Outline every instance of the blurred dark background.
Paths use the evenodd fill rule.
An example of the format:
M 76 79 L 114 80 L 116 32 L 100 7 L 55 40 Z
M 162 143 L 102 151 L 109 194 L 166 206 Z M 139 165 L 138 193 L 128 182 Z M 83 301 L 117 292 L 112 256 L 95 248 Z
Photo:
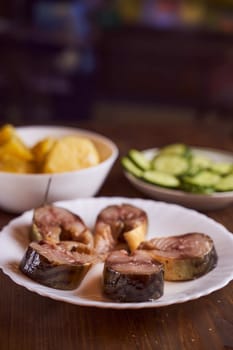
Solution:
M 107 0 L 66 1 L 38 0 L 1 0 L 0 8 L 0 121 L 18 124 L 31 122 L 50 123 L 74 122 L 93 118 L 104 110 L 97 106 L 129 105 L 152 106 L 159 109 L 165 108 L 170 110 L 189 111 L 199 117 L 210 114 L 232 119 L 233 113 L 233 0 Z

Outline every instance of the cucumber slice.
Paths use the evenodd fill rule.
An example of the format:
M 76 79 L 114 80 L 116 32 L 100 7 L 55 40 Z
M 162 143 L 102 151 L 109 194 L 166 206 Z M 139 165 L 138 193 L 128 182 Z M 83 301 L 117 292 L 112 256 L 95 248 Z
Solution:
M 149 170 L 151 168 L 151 164 L 149 160 L 145 157 L 143 153 L 135 149 L 131 149 L 128 153 L 128 157 L 140 168 L 143 170 Z
M 211 167 L 213 163 L 210 159 L 202 155 L 193 154 L 190 160 L 190 165 L 199 169 L 206 169 Z
M 190 153 L 190 149 L 187 145 L 180 143 L 174 143 L 176 144 L 171 144 L 161 148 L 160 151 L 160 153 L 167 154 L 171 154 L 175 155 L 186 156 Z
M 191 176 L 195 175 L 201 171 L 204 170 L 211 168 L 211 167 L 213 163 L 210 159 L 204 156 L 195 154 L 192 154 L 191 158 L 190 156 L 190 161 L 189 168 L 187 173 Z
M 211 188 L 209 187 L 214 187 L 220 180 L 220 175 L 219 175 L 207 170 L 203 170 L 194 176 L 187 176 L 182 179 L 184 183 L 196 186 L 204 187 Z
M 121 163 L 124 169 L 133 175 L 137 177 L 141 177 L 143 173 L 143 171 L 139 168 L 126 156 L 121 159 Z
M 221 192 L 229 191 L 233 191 L 233 174 L 231 174 L 229 175 L 224 177 L 220 179 L 220 180 L 215 186 L 215 190 Z
M 153 184 L 164 187 L 171 188 L 178 188 L 180 184 L 180 183 L 179 179 L 174 176 L 173 175 L 158 171 L 154 170 L 147 170 L 149 171 L 145 171 L 142 176 L 142 179 Z
M 188 170 L 189 166 L 189 160 L 185 158 L 180 156 L 168 154 L 160 154 L 155 157 L 152 161 L 152 166 L 155 170 L 170 174 L 177 176 L 185 174 Z
M 225 163 L 221 162 L 222 163 L 213 163 L 211 167 L 211 170 L 216 173 L 222 175 L 226 175 L 231 173 L 229 172 L 231 172 L 233 168 L 233 164 L 229 163 Z
M 192 184 L 184 182 L 181 181 L 180 189 L 186 192 L 200 194 L 209 194 L 215 192 L 215 191 L 214 187 L 206 187 L 194 184 Z

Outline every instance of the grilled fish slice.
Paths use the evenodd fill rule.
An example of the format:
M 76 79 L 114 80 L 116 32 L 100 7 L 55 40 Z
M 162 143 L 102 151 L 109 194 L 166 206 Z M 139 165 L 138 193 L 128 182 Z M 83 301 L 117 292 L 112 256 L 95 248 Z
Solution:
M 208 235 L 201 233 L 186 233 L 186 234 L 174 236 L 154 238 L 148 241 L 145 241 L 141 243 L 138 249 L 149 251 L 152 256 L 159 261 L 164 264 L 164 269 L 165 273 L 164 278 L 169 281 L 179 281 L 192 280 L 205 274 L 211 270 L 216 266 L 218 257 L 213 240 Z
M 29 277 L 39 283 L 56 289 L 69 290 L 77 288 L 93 263 L 95 262 L 95 256 L 91 251 L 79 252 L 79 244 L 73 243 L 69 241 L 69 242 L 54 244 L 31 242 L 20 264 L 20 270 Z
M 103 276 L 104 281 L 103 284 L 103 290 L 105 295 L 114 301 L 123 302 L 140 302 L 157 299 L 163 295 L 164 286 L 163 269 L 163 265 L 151 257 L 148 252 L 138 250 L 129 255 L 127 251 L 123 250 L 119 250 L 111 252 L 105 261 Z
M 118 247 L 119 245 L 124 248 L 129 248 L 132 252 L 137 248 L 140 242 L 144 240 L 147 232 L 148 220 L 146 212 L 132 205 L 128 204 L 123 204 L 121 205 L 112 205 L 108 206 L 101 211 L 97 217 L 94 229 L 94 245 L 97 251 L 105 257 L 107 253 Z
M 84 223 L 81 217 L 64 208 L 51 205 L 45 205 L 34 210 L 31 236 L 32 240 L 37 241 L 42 241 L 54 244 L 58 243 L 61 241 L 77 241 L 86 245 L 91 248 L 93 247 L 94 243 L 93 235 Z

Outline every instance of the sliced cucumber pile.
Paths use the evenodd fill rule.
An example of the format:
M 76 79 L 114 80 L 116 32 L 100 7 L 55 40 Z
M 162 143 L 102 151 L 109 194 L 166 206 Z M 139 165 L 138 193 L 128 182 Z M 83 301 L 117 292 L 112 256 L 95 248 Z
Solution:
M 196 153 L 187 145 L 180 143 L 172 144 L 159 149 L 151 158 L 148 158 L 145 153 L 135 149 L 131 149 L 126 156 L 123 157 L 121 161 L 123 167 L 127 172 L 144 181 L 155 185 L 167 188 L 171 188 L 193 193 L 201 193 L 206 194 L 216 192 L 222 192 L 233 191 L 233 163 L 221 162 L 217 162 L 201 154 Z

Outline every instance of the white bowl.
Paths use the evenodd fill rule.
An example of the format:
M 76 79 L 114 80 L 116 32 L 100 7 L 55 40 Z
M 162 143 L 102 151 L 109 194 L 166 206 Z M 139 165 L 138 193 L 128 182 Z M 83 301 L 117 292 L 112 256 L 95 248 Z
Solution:
M 124 171 L 125 175 L 132 185 L 136 188 L 141 192 L 147 195 L 148 197 L 167 202 L 171 203 L 175 203 L 186 207 L 198 210 L 213 210 L 220 209 L 233 204 L 233 191 L 225 192 L 217 192 L 209 194 L 197 194 L 186 192 L 179 190 L 170 189 L 161 187 L 153 184 L 150 184 Z M 233 162 L 233 154 L 229 152 L 211 149 L 204 148 L 200 148 L 192 147 L 193 152 L 207 157 L 215 161 L 229 162 Z M 151 159 L 155 153 L 160 150 L 156 148 L 143 151 L 143 152 L 148 159 Z
M 101 161 L 98 165 L 88 168 L 70 172 L 51 174 L 23 174 L 4 172 L 0 172 L 0 205 L 1 209 L 11 212 L 18 213 L 37 207 L 43 204 L 49 180 L 51 179 L 51 183 L 47 200 L 48 204 L 60 200 L 66 200 L 85 197 L 92 197 L 98 192 L 111 169 L 118 155 L 118 148 L 112 141 L 105 137 L 96 133 L 85 130 L 67 127 L 39 126 L 29 126 L 16 128 L 18 134 L 28 146 L 32 146 L 37 142 L 42 139 L 49 136 L 61 137 L 67 135 L 79 135 L 87 137 L 93 141 L 99 152 Z

